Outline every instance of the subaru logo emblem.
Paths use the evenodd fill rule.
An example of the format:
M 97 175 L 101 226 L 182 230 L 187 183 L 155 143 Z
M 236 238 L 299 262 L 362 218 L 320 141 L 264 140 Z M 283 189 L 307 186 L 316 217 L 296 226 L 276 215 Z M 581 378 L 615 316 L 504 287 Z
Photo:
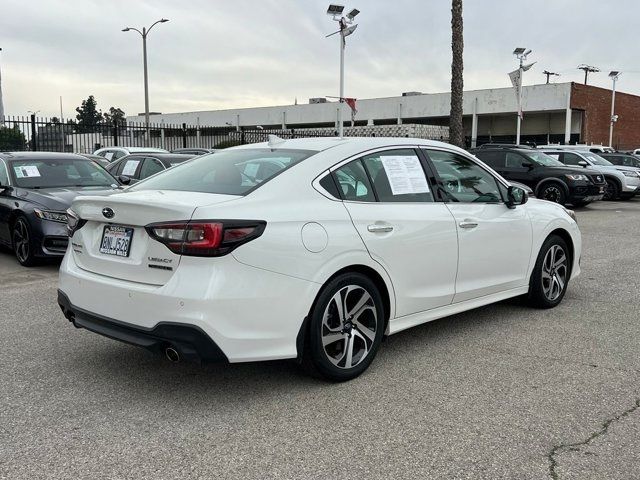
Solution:
M 102 209 L 102 213 L 104 217 L 109 219 L 113 218 L 115 214 L 113 210 L 111 208 L 107 207 L 106 207 Z

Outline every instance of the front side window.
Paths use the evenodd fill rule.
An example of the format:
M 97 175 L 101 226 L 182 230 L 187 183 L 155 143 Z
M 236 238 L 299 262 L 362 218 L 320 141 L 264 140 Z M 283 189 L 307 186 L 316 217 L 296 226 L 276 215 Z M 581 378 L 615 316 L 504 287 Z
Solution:
M 491 174 L 469 159 L 454 153 L 435 150 L 427 150 L 429 157 L 435 168 L 446 196 L 450 201 L 470 203 L 475 202 L 493 203 L 503 201 L 497 181 Z
M 318 152 L 306 150 L 256 148 L 246 149 L 230 149 L 214 154 L 203 155 L 169 169 L 164 174 L 145 179 L 128 190 L 168 190 L 237 195 L 245 195 L 287 169 L 313 155 Z
M 475 156 L 491 167 L 495 169 L 500 169 L 505 167 L 505 152 L 497 151 L 479 151 L 475 153 Z
M 594 153 L 589 152 L 585 152 L 584 155 L 592 164 L 600 166 L 612 166 L 613 164 L 607 160 L 600 156 Z
M 164 170 L 164 166 L 155 158 L 146 157 L 144 161 L 140 171 L 140 178 L 143 179 L 160 172 Z
M 118 170 L 118 175 L 122 175 L 133 178 L 138 178 L 136 174 L 141 163 L 143 159 L 142 157 L 129 157 L 121 161 Z
M 374 189 L 380 202 L 432 202 L 433 198 L 420 160 L 414 150 L 410 149 L 385 151 L 365 156 L 362 161 L 373 184 Z
M 506 168 L 516 169 L 520 169 L 524 168 L 522 163 L 527 163 L 524 157 L 517 153 L 513 152 L 506 152 L 506 162 L 505 164 Z
M 584 161 L 579 155 L 572 153 L 568 153 L 568 152 L 563 154 L 563 162 L 565 165 L 578 166 L 580 161 Z
M 563 166 L 561 162 L 556 159 L 551 157 L 545 153 L 532 151 L 525 154 L 531 160 L 539 165 L 550 167 Z
M 115 180 L 101 167 L 96 163 L 88 160 L 62 159 L 35 159 L 31 160 L 9 160 L 9 169 L 16 186 L 24 188 L 84 187 L 106 187 L 115 184 Z

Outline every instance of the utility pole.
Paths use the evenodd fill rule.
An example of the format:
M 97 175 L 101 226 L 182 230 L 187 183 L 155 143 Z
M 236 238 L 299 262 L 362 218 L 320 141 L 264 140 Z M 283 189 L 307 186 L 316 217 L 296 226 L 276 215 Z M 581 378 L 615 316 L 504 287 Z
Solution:
M 600 69 L 596 67 L 587 65 L 586 64 L 582 64 L 577 67 L 577 68 L 584 71 L 584 84 L 587 85 L 589 73 L 593 73 L 600 72 Z
M 550 76 L 560 76 L 560 74 L 559 73 L 551 72 L 546 70 L 542 72 L 546 77 L 546 84 L 549 84 L 550 82 Z
M 615 104 L 616 82 L 618 79 L 621 72 L 617 71 L 610 71 L 609 76 L 612 80 L 613 83 L 612 90 L 611 117 L 610 118 L 609 143 L 609 147 L 612 148 L 613 134 L 614 123 L 618 120 L 618 116 L 615 113 Z

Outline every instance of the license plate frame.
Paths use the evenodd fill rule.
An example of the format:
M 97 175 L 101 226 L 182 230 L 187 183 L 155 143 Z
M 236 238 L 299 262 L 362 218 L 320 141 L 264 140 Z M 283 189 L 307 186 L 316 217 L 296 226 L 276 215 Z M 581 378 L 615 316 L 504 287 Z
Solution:
M 100 243 L 99 251 L 101 254 L 114 256 L 122 258 L 128 258 L 130 254 L 134 231 L 135 228 L 118 225 L 105 225 L 103 231 Z M 109 238 L 114 239 L 114 244 L 109 241 L 109 245 L 105 245 L 105 238 Z M 124 246 L 117 241 L 121 239 L 127 240 Z

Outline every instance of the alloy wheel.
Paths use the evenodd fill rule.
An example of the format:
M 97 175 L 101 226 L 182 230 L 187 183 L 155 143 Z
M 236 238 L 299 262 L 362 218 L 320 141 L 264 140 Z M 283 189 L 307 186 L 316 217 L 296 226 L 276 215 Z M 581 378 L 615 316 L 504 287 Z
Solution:
M 324 353 L 332 364 L 343 369 L 350 369 L 361 363 L 369 354 L 375 341 L 378 324 L 378 315 L 372 295 L 364 288 L 358 285 L 347 285 L 336 292 L 329 302 L 323 314 L 321 336 Z
M 542 267 L 542 286 L 544 294 L 548 300 L 553 302 L 560 297 L 566 285 L 568 269 L 567 265 L 568 261 L 567 256 L 563 248 L 557 244 L 552 246 L 545 255 Z
M 603 196 L 603 200 L 614 200 L 617 194 L 617 189 L 615 185 L 610 181 L 605 182 L 607 183 L 605 192 Z
M 560 203 L 562 197 L 562 193 L 558 186 L 550 185 L 545 188 L 542 194 L 542 198 L 545 200 L 551 201 L 556 203 Z
M 30 253 L 30 242 L 28 229 L 23 220 L 18 220 L 14 226 L 13 237 L 14 250 L 17 258 L 21 263 L 25 263 L 28 261 Z

